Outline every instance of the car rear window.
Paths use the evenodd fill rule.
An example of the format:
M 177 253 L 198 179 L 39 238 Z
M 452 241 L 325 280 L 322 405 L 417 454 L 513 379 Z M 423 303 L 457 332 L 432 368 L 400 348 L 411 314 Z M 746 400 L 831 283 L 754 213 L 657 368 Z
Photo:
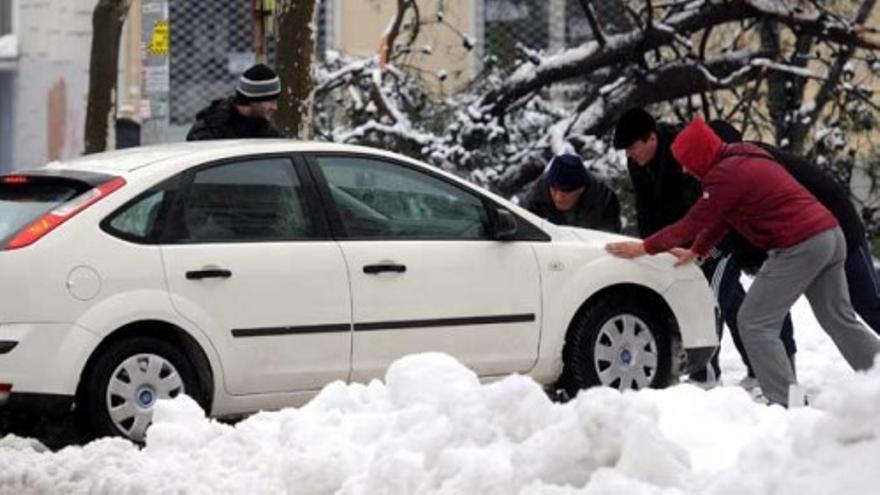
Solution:
M 93 187 L 81 181 L 52 177 L 7 176 L 0 178 L 0 239 L 7 239 L 58 206 L 74 198 Z

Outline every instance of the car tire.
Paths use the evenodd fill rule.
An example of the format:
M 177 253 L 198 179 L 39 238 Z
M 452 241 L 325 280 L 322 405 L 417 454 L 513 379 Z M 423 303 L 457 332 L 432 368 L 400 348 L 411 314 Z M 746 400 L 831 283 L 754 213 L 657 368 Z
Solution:
M 152 409 L 157 399 L 172 398 L 184 393 L 195 399 L 204 409 L 207 402 L 196 368 L 183 351 L 170 342 L 150 337 L 133 337 L 110 344 L 96 359 L 88 375 L 84 377 L 84 385 L 81 399 L 84 407 L 76 409 L 83 415 L 82 419 L 92 432 L 98 436 L 121 436 L 137 442 L 144 442 L 146 429 L 152 418 Z
M 672 375 L 672 361 L 670 351 L 671 324 L 650 305 L 625 297 L 611 297 L 601 298 L 579 315 L 578 319 L 570 330 L 563 352 L 563 372 L 559 384 L 571 398 L 580 390 L 595 386 L 610 386 L 620 390 L 649 388 L 661 388 L 667 385 Z

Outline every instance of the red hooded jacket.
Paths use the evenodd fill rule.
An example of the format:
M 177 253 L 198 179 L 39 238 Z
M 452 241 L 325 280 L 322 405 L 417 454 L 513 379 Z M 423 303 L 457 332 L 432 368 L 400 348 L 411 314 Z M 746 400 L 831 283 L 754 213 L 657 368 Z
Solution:
M 695 240 L 691 248 L 697 255 L 706 255 L 732 227 L 753 244 L 764 249 L 787 248 L 800 243 L 838 224 L 834 216 L 762 149 L 749 143 L 724 144 L 703 120 L 698 117 L 682 131 L 671 145 L 673 155 L 685 170 L 699 178 L 702 182 L 703 194 L 682 219 L 644 240 L 645 250 L 651 255 Z

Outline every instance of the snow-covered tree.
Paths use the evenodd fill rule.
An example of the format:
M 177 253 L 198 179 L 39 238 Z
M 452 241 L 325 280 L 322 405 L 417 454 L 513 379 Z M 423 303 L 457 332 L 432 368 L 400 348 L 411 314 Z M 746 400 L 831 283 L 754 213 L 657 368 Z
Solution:
M 442 14 L 436 19 L 421 19 L 416 1 L 398 0 L 398 14 L 391 22 L 379 53 L 374 58 L 354 60 L 332 55 L 319 71 L 315 93 L 316 133 L 332 140 L 381 146 L 416 156 L 510 196 L 538 177 L 551 154 L 569 145 L 581 152 L 597 171 L 613 178 L 622 168 L 622 156 L 609 150 L 608 135 L 620 113 L 632 106 L 647 106 L 663 118 L 686 122 L 695 114 L 726 119 L 744 131 L 747 138 L 764 140 L 809 156 L 837 172 L 842 181 L 848 182 L 856 163 L 877 163 L 861 145 L 860 134 L 875 128 L 878 112 L 875 78 L 879 71 L 880 32 L 869 23 L 877 0 L 675 0 L 663 2 L 647 0 L 580 2 L 594 35 L 592 41 L 552 54 L 521 47 L 520 61 L 511 68 L 483 60 L 484 69 L 467 89 L 448 99 L 430 96 L 418 76 L 400 69 L 409 57 L 426 56 L 418 44 L 418 32 L 427 23 L 443 23 Z M 552 89 L 561 83 L 582 88 L 575 108 L 553 97 Z M 626 12 L 629 17 L 606 32 L 608 12 Z M 474 40 L 461 32 L 462 50 L 473 48 Z M 599 4 L 615 7 L 596 9 Z

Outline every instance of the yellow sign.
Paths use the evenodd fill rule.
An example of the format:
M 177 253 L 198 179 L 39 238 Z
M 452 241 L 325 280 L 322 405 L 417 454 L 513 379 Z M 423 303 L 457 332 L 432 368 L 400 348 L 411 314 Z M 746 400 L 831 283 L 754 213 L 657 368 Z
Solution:
M 147 47 L 147 51 L 150 55 L 157 56 L 168 55 L 170 51 L 170 35 L 169 24 L 167 20 L 160 20 L 155 23 L 154 26 L 150 41 Z

